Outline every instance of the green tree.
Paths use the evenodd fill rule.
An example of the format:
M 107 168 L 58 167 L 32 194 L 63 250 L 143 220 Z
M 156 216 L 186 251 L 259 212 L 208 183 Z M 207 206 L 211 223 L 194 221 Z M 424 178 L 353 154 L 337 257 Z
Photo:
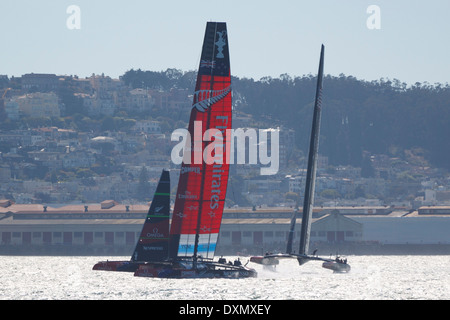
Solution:
M 298 202 L 300 198 L 298 194 L 294 192 L 287 192 L 286 194 L 285 192 L 285 196 L 284 194 L 286 200 L 291 200 L 295 202 Z
M 340 197 L 340 195 L 338 191 L 334 189 L 324 189 L 320 194 L 321 197 L 328 199 L 335 199 Z

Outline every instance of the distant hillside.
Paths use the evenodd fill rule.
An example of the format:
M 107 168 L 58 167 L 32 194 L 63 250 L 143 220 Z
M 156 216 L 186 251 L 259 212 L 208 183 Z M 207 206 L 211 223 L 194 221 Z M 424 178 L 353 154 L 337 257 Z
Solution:
M 435 166 L 450 169 L 450 86 L 438 84 L 434 85 L 417 83 L 409 87 L 397 80 L 362 81 L 350 76 L 340 75 L 339 77 L 325 76 L 324 81 L 324 89 L 320 153 L 328 156 L 331 164 L 349 164 L 361 167 L 364 151 L 375 154 L 387 154 L 400 157 L 413 154 L 425 159 Z M 316 82 L 316 78 L 312 75 L 293 78 L 285 74 L 277 78 L 266 77 L 259 80 L 233 78 L 233 95 L 237 110 L 250 114 L 262 124 L 269 126 L 284 125 L 295 129 L 298 147 L 306 152 L 309 137 Z M 126 72 L 122 78 L 126 83 L 134 87 L 148 87 L 168 89 L 174 86 L 194 90 L 196 72 L 184 72 L 174 69 L 160 72 L 133 70 Z

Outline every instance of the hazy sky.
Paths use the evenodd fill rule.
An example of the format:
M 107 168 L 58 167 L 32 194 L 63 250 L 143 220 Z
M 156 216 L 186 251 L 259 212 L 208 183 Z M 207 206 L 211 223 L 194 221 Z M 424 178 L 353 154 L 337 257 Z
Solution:
M 0 74 L 19 76 L 26 73 L 51 73 L 84 77 L 100 73 L 116 78 L 131 68 L 156 71 L 174 67 L 184 71 L 197 70 L 206 21 L 226 21 L 228 27 L 232 75 L 257 79 L 266 76 L 277 77 L 285 72 L 295 77 L 311 73 L 316 75 L 321 43 L 326 46 L 325 73 L 337 76 L 342 73 L 366 80 L 377 80 L 381 78 L 398 79 L 409 84 L 417 82 L 442 83 L 450 82 L 450 0 L 415 1 L 411 0 L 321 0 L 311 1 L 289 0 L 166 0 L 162 1 L 142 0 L 117 1 L 113 0 L 0 0 Z M 80 8 L 80 29 L 69 29 L 66 22 L 72 14 L 65 12 L 71 4 Z M 377 5 L 380 10 L 379 19 L 375 20 L 374 12 L 366 12 L 370 5 Z M 380 20 L 380 29 L 368 29 L 367 19 L 372 23 Z

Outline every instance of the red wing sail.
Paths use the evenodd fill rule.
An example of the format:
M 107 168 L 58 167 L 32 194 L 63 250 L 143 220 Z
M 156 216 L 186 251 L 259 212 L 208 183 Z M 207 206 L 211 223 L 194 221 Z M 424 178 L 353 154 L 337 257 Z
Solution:
M 169 237 L 170 202 L 170 178 L 169 171 L 163 170 L 146 219 L 134 252 L 131 258 L 132 261 L 159 261 L 168 259 Z
M 201 58 L 188 130 L 191 139 L 187 139 L 175 203 L 170 234 L 170 258 L 181 257 L 201 256 L 205 258 L 213 258 L 219 233 L 226 194 L 229 170 L 229 161 L 227 161 L 230 140 L 227 136 L 227 129 L 231 129 L 232 121 L 232 105 L 230 67 L 226 23 L 207 22 Z

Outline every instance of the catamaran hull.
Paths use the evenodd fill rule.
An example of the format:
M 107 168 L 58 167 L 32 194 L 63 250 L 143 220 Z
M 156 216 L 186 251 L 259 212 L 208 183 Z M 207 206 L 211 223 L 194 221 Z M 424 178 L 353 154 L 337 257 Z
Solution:
M 138 269 L 140 264 L 128 261 L 100 261 L 93 266 L 93 270 L 109 271 L 128 272 L 134 272 Z
M 170 265 L 166 266 L 148 264 L 144 265 L 140 265 L 138 269 L 135 271 L 134 276 L 141 277 L 161 278 L 184 279 L 207 278 L 227 278 L 232 279 L 257 277 L 257 272 L 253 269 L 242 266 L 238 267 L 224 265 L 221 269 L 191 269 L 177 268 Z
M 274 257 L 255 256 L 251 256 L 253 257 L 250 257 L 250 262 L 257 263 L 255 264 L 260 264 L 266 266 L 272 266 L 280 264 L 278 258 Z
M 342 263 L 334 261 L 325 261 L 324 263 L 323 261 L 322 267 L 328 269 L 332 270 L 336 273 L 347 273 L 349 272 L 351 268 L 350 265 L 346 264 L 347 263 Z
M 328 269 L 332 270 L 337 273 L 348 273 L 351 269 L 350 265 L 345 262 L 341 262 L 334 260 L 326 259 L 315 256 L 302 255 L 288 254 L 271 254 L 264 256 L 254 256 L 250 258 L 250 262 L 262 265 L 266 267 L 269 266 L 275 266 L 279 263 L 279 259 L 297 259 L 299 265 L 302 265 L 309 261 L 323 261 L 322 267 Z

